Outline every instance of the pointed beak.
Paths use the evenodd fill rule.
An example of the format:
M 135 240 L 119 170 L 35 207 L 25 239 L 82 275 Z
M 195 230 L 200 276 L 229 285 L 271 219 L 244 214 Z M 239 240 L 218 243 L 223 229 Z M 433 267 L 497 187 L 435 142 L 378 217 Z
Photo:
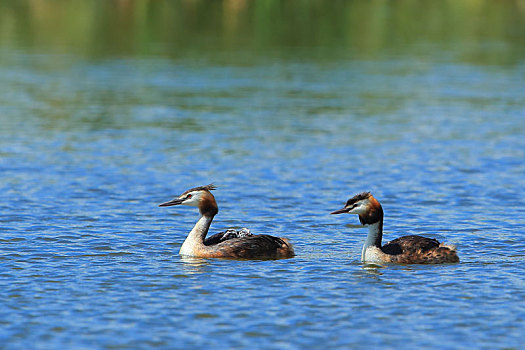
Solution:
M 345 207 L 345 208 L 340 209 L 332 212 L 329 214 L 337 214 L 348 213 L 349 211 L 349 209 Z
M 176 199 L 170 200 L 170 201 L 159 204 L 159 207 L 165 207 L 169 206 L 178 205 L 182 204 L 183 200 L 178 198 L 174 198 Z

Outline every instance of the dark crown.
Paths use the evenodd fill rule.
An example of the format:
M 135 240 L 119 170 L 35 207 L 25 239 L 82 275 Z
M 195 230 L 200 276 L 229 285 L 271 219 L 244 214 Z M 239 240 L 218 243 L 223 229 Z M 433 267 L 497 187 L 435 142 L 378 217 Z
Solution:
M 190 189 L 184 192 L 181 196 L 194 191 L 209 191 L 217 189 L 215 188 L 217 187 L 213 184 L 208 184 L 210 185 L 195 187 Z
M 359 201 L 364 200 L 369 198 L 371 194 L 370 192 L 362 192 L 349 199 L 346 204 L 346 206 L 350 206 L 354 204 Z

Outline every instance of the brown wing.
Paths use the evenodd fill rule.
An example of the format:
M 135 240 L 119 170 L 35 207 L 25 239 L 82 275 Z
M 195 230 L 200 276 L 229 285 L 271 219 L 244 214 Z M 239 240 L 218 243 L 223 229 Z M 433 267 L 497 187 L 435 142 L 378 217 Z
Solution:
M 228 239 L 213 246 L 219 256 L 243 259 L 272 259 L 292 257 L 294 256 L 293 247 L 286 241 L 278 237 L 267 235 L 254 235 L 245 237 Z
M 435 239 L 428 238 L 416 235 L 411 235 L 407 236 L 404 236 L 391 241 L 386 244 L 381 248 L 385 253 L 393 255 L 406 254 L 418 252 L 425 252 L 435 248 L 439 247 L 440 243 Z
M 403 263 L 414 263 L 427 264 L 454 262 L 458 262 L 459 259 L 455 250 L 445 246 L 443 246 L 435 239 L 414 235 L 404 236 L 387 243 L 380 249 L 385 253 L 391 255 L 392 262 Z
M 206 246 L 215 245 L 227 239 L 227 238 L 224 237 L 225 232 L 220 232 L 218 233 L 206 238 L 204 242 L 204 243 Z
M 225 241 L 229 239 L 238 238 L 242 237 L 253 236 L 249 229 L 245 228 L 239 229 L 241 230 L 232 229 L 230 228 L 225 231 L 215 234 L 205 239 L 204 244 L 208 246 L 215 245 L 221 242 Z

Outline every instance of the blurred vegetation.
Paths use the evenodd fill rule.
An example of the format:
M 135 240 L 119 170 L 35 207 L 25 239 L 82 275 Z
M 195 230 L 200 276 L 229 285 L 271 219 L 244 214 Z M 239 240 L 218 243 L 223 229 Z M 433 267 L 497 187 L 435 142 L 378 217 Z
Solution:
M 450 47 L 462 48 L 459 59 L 486 64 L 513 64 L 523 59 L 525 43 L 525 0 L 443 0 L 396 0 L 347 1 L 339 0 L 267 0 L 263 1 L 229 0 L 218 1 L 198 0 L 171 1 L 165 0 L 53 0 L 0 0 L 0 47 L 58 53 L 74 53 L 88 57 L 152 55 L 175 57 L 201 54 L 205 52 L 248 52 L 263 56 L 279 53 L 301 55 L 301 48 L 318 49 L 321 57 L 336 52 L 369 58 L 386 53 L 393 54 L 410 52 L 425 55 L 425 46 L 430 45 L 446 50 Z

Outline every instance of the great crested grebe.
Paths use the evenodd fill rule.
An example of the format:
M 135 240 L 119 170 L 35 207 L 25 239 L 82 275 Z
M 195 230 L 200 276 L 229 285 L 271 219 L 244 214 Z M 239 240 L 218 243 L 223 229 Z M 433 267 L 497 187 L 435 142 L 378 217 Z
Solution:
M 180 249 L 179 254 L 188 256 L 210 258 L 266 259 L 272 259 L 289 258 L 294 256 L 294 251 L 292 246 L 286 238 L 281 238 L 263 234 L 261 235 L 253 235 L 248 229 L 244 228 L 239 231 L 232 229 L 214 235 L 205 239 L 214 216 L 218 213 L 218 207 L 215 199 L 213 195 L 210 191 L 217 188 L 211 183 L 210 185 L 197 187 L 189 189 L 173 200 L 160 204 L 161 207 L 177 205 L 181 205 L 194 206 L 198 207 L 201 216 L 185 240 Z
M 429 264 L 452 263 L 459 262 L 459 258 L 456 252 L 455 247 L 441 243 L 435 239 L 428 238 L 416 235 L 403 236 L 387 243 L 382 246 L 383 211 L 380 203 L 372 196 L 370 192 L 365 192 L 356 195 L 348 200 L 344 208 L 335 211 L 330 214 L 340 214 L 344 213 L 357 214 L 362 225 L 369 226 L 369 231 L 366 242 L 363 247 L 361 258 L 363 262 L 380 263 L 423 264 Z

